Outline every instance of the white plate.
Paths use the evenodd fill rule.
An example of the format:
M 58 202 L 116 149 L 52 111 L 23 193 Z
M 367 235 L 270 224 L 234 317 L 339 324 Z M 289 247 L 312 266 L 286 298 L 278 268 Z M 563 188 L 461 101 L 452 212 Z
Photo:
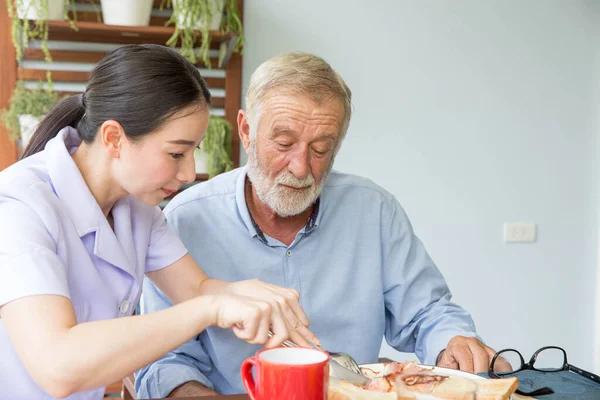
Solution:
M 426 365 L 416 364 L 420 367 L 430 370 L 435 373 L 444 376 L 452 376 L 465 378 L 473 380 L 480 380 L 485 378 L 465 372 L 451 369 Z M 381 393 L 376 392 L 365 391 L 355 393 L 357 394 L 343 393 L 350 396 L 354 399 L 367 400 L 396 400 L 397 396 L 395 392 Z M 382 363 L 375 364 L 366 364 L 360 365 L 360 367 L 369 368 L 377 374 L 381 374 L 383 371 L 386 364 Z M 416 393 L 416 399 L 421 400 L 427 400 L 436 399 L 435 397 L 425 394 Z
M 470 373 L 463 371 L 453 369 L 441 367 L 436 367 L 428 365 L 424 365 L 418 364 L 418 366 L 423 368 L 430 369 L 434 373 L 444 376 L 452 376 L 461 377 L 474 380 L 480 380 L 485 378 L 475 374 Z M 379 374 L 383 371 L 385 364 L 381 363 L 374 364 L 364 364 L 359 367 L 369 368 Z
M 426 365 L 418 364 L 419 367 L 430 369 L 435 373 L 444 376 L 452 376 L 475 380 L 479 380 L 488 379 L 481 376 L 463 371 L 448 368 Z M 364 364 L 359 366 L 361 367 L 368 368 L 378 373 L 382 372 L 386 364 L 380 363 L 374 364 Z M 513 394 L 511 397 L 512 400 L 518 400 L 533 399 L 535 398 Z M 416 398 L 421 399 L 425 400 L 433 398 L 430 396 L 424 395 Z

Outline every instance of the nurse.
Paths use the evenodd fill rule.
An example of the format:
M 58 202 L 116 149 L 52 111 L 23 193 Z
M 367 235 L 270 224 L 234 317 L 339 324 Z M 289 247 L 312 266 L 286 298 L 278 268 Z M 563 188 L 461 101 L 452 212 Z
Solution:
M 203 137 L 209 121 L 210 92 L 196 68 L 173 50 L 157 45 L 128 45 L 111 52 L 94 68 L 84 94 L 65 99 L 44 118 L 25 151 L 24 159 L 0 173 L 0 399 L 102 399 L 106 385 L 128 375 L 174 349 L 212 325 L 231 330 L 232 334 L 248 342 L 276 346 L 288 337 L 302 344 L 318 343 L 299 304 L 298 292 L 253 280 L 233 283 L 207 278 L 167 224 L 157 204 L 195 177 L 193 153 Z M 176 304 L 168 309 L 144 316 L 131 316 L 139 297 L 145 274 Z M 222 251 L 235 251 L 235 244 L 222 237 Z M 267 337 L 270 328 L 276 335 Z

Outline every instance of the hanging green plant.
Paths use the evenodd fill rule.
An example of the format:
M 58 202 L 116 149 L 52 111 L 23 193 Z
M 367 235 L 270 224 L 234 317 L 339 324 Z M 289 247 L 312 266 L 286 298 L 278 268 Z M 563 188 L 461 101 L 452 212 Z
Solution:
M 61 99 L 61 95 L 51 89 L 48 85 L 43 82 L 39 82 L 36 89 L 26 89 L 23 81 L 18 81 L 15 89 L 12 94 L 8 108 L 0 111 L 3 122 L 9 133 L 10 138 L 13 140 L 19 139 L 21 131 L 20 127 L 19 116 L 26 115 L 30 115 L 36 118 L 40 118 L 49 112 Z
M 234 51 L 242 53 L 245 42 L 245 38 L 243 34 L 243 26 L 242 22 L 240 18 L 239 11 L 237 5 L 237 0 L 225 0 L 224 11 L 224 17 L 223 21 L 221 25 L 221 31 L 224 33 L 233 33 L 238 35 Z
M 180 42 L 181 54 L 194 64 L 199 60 L 209 69 L 211 65 L 209 53 L 211 40 L 211 23 L 217 14 L 225 13 L 218 27 L 212 27 L 224 33 L 235 33 L 239 35 L 236 42 L 235 51 L 241 51 L 244 43 L 243 31 L 236 0 L 162 0 L 161 9 L 165 7 L 172 7 L 173 11 L 166 25 L 175 25 L 175 31 L 166 44 L 175 48 Z M 199 37 L 200 45 L 196 47 Z
M 201 35 L 201 42 L 199 50 L 200 60 L 206 65 L 210 66 L 209 50 L 210 46 L 210 22 L 215 11 L 213 6 L 214 0 L 163 0 L 161 7 L 171 7 L 173 12 L 166 25 L 174 25 L 175 29 L 173 34 L 169 39 L 166 44 L 172 47 L 176 47 L 179 41 L 181 41 L 181 54 L 192 63 L 196 63 L 198 59 L 195 47 L 198 37 L 197 30 Z
M 233 163 L 231 157 L 232 148 L 231 141 L 232 125 L 226 120 L 217 116 L 211 115 L 206 134 L 201 145 L 202 149 L 207 153 L 208 159 L 208 171 L 209 179 L 223 172 L 230 171 L 233 167 Z
M 55 0 L 8 0 L 7 3 L 8 14 L 11 21 L 11 27 L 12 41 L 15 48 L 17 61 L 21 61 L 24 49 L 28 46 L 29 40 L 39 40 L 41 49 L 44 55 L 44 60 L 51 63 L 52 59 L 47 45 L 48 39 L 48 22 L 51 18 L 56 20 L 56 15 L 49 15 L 50 5 L 49 1 Z M 76 18 L 76 0 L 65 0 L 63 9 L 59 11 L 64 19 L 68 21 L 73 29 L 78 30 L 75 24 Z M 36 18 L 32 21 L 26 18 L 32 11 Z M 73 18 L 69 15 L 69 6 L 71 7 Z

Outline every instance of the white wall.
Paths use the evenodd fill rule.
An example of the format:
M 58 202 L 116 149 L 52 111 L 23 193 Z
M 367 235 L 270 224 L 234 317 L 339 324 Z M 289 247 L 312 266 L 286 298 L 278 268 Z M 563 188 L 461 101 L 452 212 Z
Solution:
M 537 348 L 551 344 L 565 347 L 573 364 L 593 370 L 595 337 L 593 330 L 599 325 L 596 294 L 600 289 L 596 279 L 598 223 L 595 122 L 598 112 L 594 75 L 596 47 L 600 41 L 595 25 L 600 25 L 600 5 L 592 1 L 541 0 L 537 1 L 439 1 L 247 0 L 245 5 L 246 51 L 244 57 L 244 89 L 253 70 L 264 60 L 281 52 L 306 51 L 323 56 L 342 74 L 354 93 L 355 110 L 349 132 L 335 165 L 336 169 L 369 177 L 394 194 L 406 208 L 417 232 L 444 273 L 458 303 L 470 310 L 484 339 L 495 348 L 515 347 L 527 357 Z M 531 221 L 538 224 L 538 241 L 533 244 L 505 244 L 502 240 L 502 224 L 507 221 Z M 398 358 L 392 349 L 383 345 L 382 354 Z

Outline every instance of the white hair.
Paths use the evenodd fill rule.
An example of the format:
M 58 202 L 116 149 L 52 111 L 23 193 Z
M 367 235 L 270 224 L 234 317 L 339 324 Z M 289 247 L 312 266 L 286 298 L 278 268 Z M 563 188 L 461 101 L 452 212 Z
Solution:
M 351 91 L 342 78 L 326 61 L 315 55 L 304 53 L 290 53 L 277 56 L 262 63 L 251 76 L 250 83 L 245 99 L 247 112 L 251 126 L 250 132 L 252 137 L 256 136 L 258 122 L 262 109 L 262 102 L 266 95 L 275 90 L 287 91 L 296 94 L 301 94 L 306 96 L 317 103 L 321 103 L 332 98 L 340 100 L 344 107 L 344 119 L 341 127 L 340 138 L 338 142 L 338 149 L 347 131 L 351 116 Z

